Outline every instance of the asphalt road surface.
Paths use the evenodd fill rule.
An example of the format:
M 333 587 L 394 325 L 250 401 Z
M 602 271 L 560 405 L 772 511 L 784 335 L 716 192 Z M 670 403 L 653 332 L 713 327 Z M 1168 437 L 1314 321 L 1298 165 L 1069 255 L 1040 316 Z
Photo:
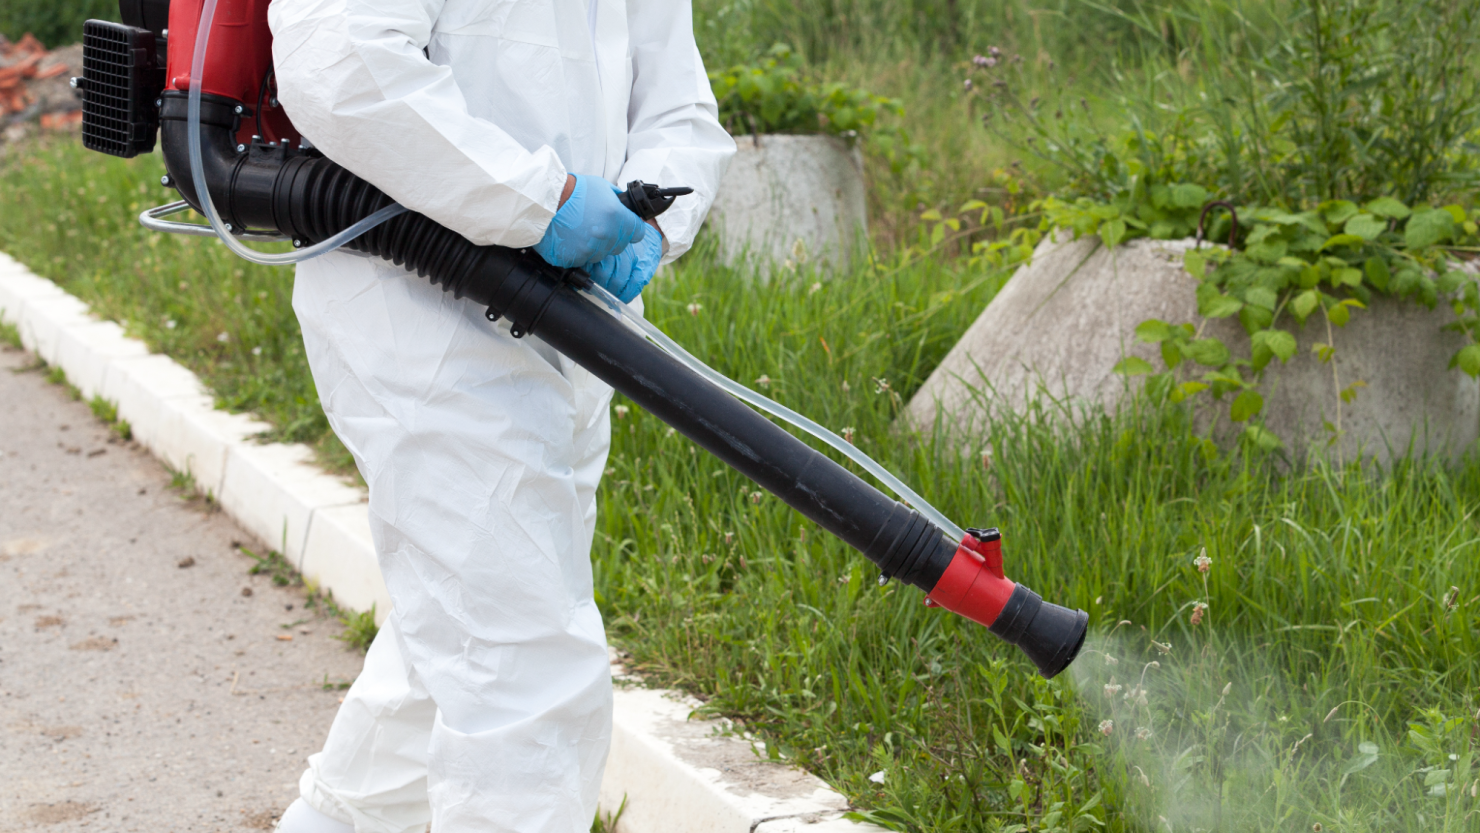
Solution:
M 118 439 L 61 385 L 47 383 L 44 369 L 23 370 L 33 358 L 8 346 L 0 354 L 0 831 L 146 831 L 150 833 L 267 830 L 294 796 L 305 757 L 320 747 L 346 684 L 358 673 L 363 655 L 334 638 L 341 626 L 304 608 L 303 589 L 276 587 L 266 575 L 248 576 L 254 561 L 234 545 L 266 551 L 207 503 L 170 489 L 170 474 L 145 451 Z

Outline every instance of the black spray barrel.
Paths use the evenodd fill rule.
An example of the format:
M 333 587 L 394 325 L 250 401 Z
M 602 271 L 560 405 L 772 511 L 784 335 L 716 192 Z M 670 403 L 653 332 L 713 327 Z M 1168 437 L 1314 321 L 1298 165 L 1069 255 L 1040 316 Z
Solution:
M 1075 658 L 1086 635 L 1087 615 L 1048 603 L 1002 574 L 1000 539 L 995 530 L 975 531 L 958 543 L 912 509 L 891 498 L 697 374 L 577 292 L 590 283 L 584 272 L 553 268 L 531 251 L 476 245 L 423 215 L 406 212 L 370 230 L 346 246 L 381 257 L 431 280 L 445 291 L 486 307 L 490 320 L 508 319 L 515 338 L 533 334 L 871 560 L 886 576 L 922 588 L 929 604 L 944 607 L 980 623 L 1027 653 L 1045 677 L 1055 676 Z M 324 240 L 392 202 L 379 189 L 316 152 L 263 143 L 241 148 L 233 140 L 240 119 L 238 102 L 205 95 L 201 115 L 204 172 L 214 205 L 234 231 L 278 231 L 303 246 Z M 188 162 L 185 93 L 166 91 L 161 97 L 162 146 L 171 181 L 189 203 L 199 209 Z M 681 189 L 639 191 L 640 182 L 623 195 L 639 213 L 661 211 Z
M 408 212 L 382 224 L 346 245 L 404 266 L 456 295 L 487 307 L 491 318 L 507 317 L 516 336 L 534 334 L 706 450 L 869 558 L 887 575 L 930 591 L 951 561 L 958 545 L 912 509 L 889 497 L 678 362 L 577 292 L 589 280 L 580 272 L 552 267 L 531 251 L 476 245 L 424 216 Z M 325 239 L 392 202 L 374 186 L 320 155 L 260 144 L 239 151 L 233 143 L 236 103 L 205 95 L 202 108 L 203 161 L 214 204 L 234 230 L 276 230 L 306 245 Z M 161 116 L 164 152 L 171 179 L 189 202 L 198 207 L 189 172 L 186 132 L 187 96 L 165 91 Z

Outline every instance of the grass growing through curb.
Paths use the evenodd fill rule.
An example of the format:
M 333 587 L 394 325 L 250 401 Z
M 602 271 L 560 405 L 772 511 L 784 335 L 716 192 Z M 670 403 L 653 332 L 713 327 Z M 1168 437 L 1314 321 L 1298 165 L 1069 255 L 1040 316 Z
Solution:
M 238 544 L 235 548 L 253 560 L 254 564 L 248 571 L 248 575 L 266 575 L 276 587 L 302 587 L 305 592 L 304 610 L 321 610 L 323 614 L 339 622 L 344 628 L 335 638 L 362 652 L 366 652 L 379 630 L 375 622 L 375 607 L 363 612 L 344 609 L 337 605 L 331 591 L 326 592 L 311 582 L 306 581 L 293 565 L 279 551 L 271 550 L 260 556 L 252 550 Z M 301 623 L 283 624 L 285 629 Z

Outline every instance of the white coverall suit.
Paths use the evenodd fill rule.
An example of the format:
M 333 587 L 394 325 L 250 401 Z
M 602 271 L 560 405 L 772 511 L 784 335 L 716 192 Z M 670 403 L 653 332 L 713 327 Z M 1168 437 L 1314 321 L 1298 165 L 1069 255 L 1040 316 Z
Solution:
M 300 787 L 308 805 L 365 833 L 533 831 L 586 831 L 592 821 L 610 737 L 611 687 L 603 624 L 593 600 L 590 554 L 598 486 L 610 444 L 609 388 L 535 338 L 512 339 L 507 321 L 488 323 L 482 310 L 383 260 L 340 251 L 298 265 L 293 298 L 314 379 L 332 427 L 353 455 L 369 487 L 369 520 L 393 609 Z M 476 243 L 521 247 L 538 242 L 557 207 L 567 172 L 695 188 L 660 218 L 671 261 L 691 245 L 735 145 L 716 120 L 716 105 L 693 38 L 689 0 L 274 0 L 269 13 L 279 97 L 296 127 L 327 155 L 412 210 L 426 214 Z

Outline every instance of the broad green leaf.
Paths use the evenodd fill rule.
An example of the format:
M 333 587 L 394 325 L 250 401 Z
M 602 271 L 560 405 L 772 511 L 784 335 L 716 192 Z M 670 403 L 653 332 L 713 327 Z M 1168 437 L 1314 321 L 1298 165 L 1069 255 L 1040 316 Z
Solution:
M 1378 748 L 1376 744 L 1363 741 L 1358 746 L 1358 753 L 1343 769 L 1344 774 L 1353 774 L 1369 767 L 1378 760 Z
M 1362 282 L 1363 274 L 1361 270 L 1350 267 L 1345 267 L 1334 270 L 1332 277 L 1332 284 L 1337 286 L 1344 285 L 1352 287 L 1360 286 Z
M 1356 399 L 1359 389 L 1367 387 L 1367 382 L 1358 379 L 1340 392 L 1339 397 L 1343 403 L 1350 404 Z
M 1391 274 L 1385 260 L 1377 256 L 1368 259 L 1363 267 L 1367 278 L 1375 287 L 1384 292 L 1388 290 L 1391 279 Z
M 1114 372 L 1128 377 L 1149 374 L 1154 370 L 1151 364 L 1143 359 L 1133 356 L 1124 358 L 1114 366 Z
M 1149 343 L 1159 343 L 1173 337 L 1173 328 L 1165 322 L 1153 318 L 1142 322 L 1135 328 L 1135 334 L 1138 340 Z
M 1170 340 L 1162 342 L 1160 346 L 1162 358 L 1168 369 L 1174 369 L 1179 366 L 1183 358 L 1182 352 L 1176 341 Z
M 1334 304 L 1327 307 L 1325 311 L 1328 321 L 1332 324 L 1338 327 L 1344 327 L 1349 320 L 1350 316 L 1349 308 L 1343 304 Z
M 1125 239 L 1127 228 L 1126 222 L 1122 219 L 1116 218 L 1103 223 L 1099 228 L 1098 233 L 1105 245 L 1109 248 L 1115 248 Z
M 1206 276 L 1206 264 L 1207 260 L 1205 256 L 1197 252 L 1187 252 L 1184 256 L 1184 268 L 1187 272 L 1202 281 Z
M 1314 343 L 1311 348 L 1312 352 L 1316 354 L 1318 360 L 1322 363 L 1329 363 L 1334 354 L 1335 350 L 1334 346 L 1324 343 Z
M 1246 389 L 1239 394 L 1231 405 L 1230 412 L 1230 418 L 1235 422 L 1244 422 L 1261 412 L 1264 404 L 1262 396 L 1256 391 L 1251 389 Z
M 1410 264 L 1404 263 L 1393 276 L 1391 287 L 1392 294 L 1404 297 L 1412 293 L 1420 288 L 1423 276 L 1421 272 Z
M 1232 372 L 1210 371 L 1204 374 L 1203 379 L 1215 385 L 1222 385 L 1228 390 L 1244 388 L 1246 384 L 1235 368 Z
M 1209 385 L 1203 382 L 1195 381 L 1187 381 L 1177 386 L 1173 396 L 1173 401 L 1181 401 L 1187 397 L 1209 389 Z
M 920 220 L 926 222 L 938 222 L 942 219 L 942 215 L 935 209 L 930 209 L 920 214 Z
M 1293 334 L 1283 330 L 1267 330 L 1265 341 L 1274 354 L 1283 362 L 1287 361 L 1295 355 L 1297 348 L 1297 341 Z
M 1430 209 L 1413 214 L 1408 220 L 1405 229 L 1405 243 L 1409 249 L 1418 249 L 1433 245 L 1446 240 L 1451 237 L 1457 226 L 1453 216 L 1447 211 L 1440 209 Z
M 1227 363 L 1231 354 L 1221 340 L 1214 338 L 1197 339 L 1183 348 L 1188 357 L 1199 364 L 1209 367 L 1219 367 Z
M 1249 258 L 1259 263 L 1274 264 L 1288 252 L 1288 243 L 1284 240 L 1276 238 L 1253 245 L 1246 246 L 1244 254 Z
M 1465 273 L 1458 270 L 1447 270 L 1441 275 L 1436 283 L 1437 291 L 1442 294 L 1448 295 L 1458 290 L 1470 276 Z
M 1270 326 L 1273 321 L 1273 311 L 1256 306 L 1246 305 L 1239 313 L 1239 319 L 1246 333 L 1253 334 Z
M 1344 200 L 1336 200 L 1321 204 L 1319 210 L 1326 221 L 1334 225 L 1340 225 L 1359 211 L 1357 204 Z
M 1258 425 L 1250 424 L 1245 428 L 1243 435 L 1246 440 L 1267 451 L 1272 451 L 1280 448 L 1283 444 L 1279 437 L 1272 432 Z
M 1451 363 L 1451 367 L 1458 366 L 1463 372 L 1472 377 L 1480 377 L 1480 344 L 1470 344 L 1458 351 Z
M 1278 303 L 1278 296 L 1275 291 L 1263 286 L 1255 286 L 1246 291 L 1244 297 L 1246 302 L 1266 310 L 1273 310 Z
M 1373 214 L 1382 217 L 1401 220 L 1407 217 L 1412 213 L 1410 209 L 1400 201 L 1391 197 L 1381 197 L 1368 203 L 1366 209 Z
M 1467 221 L 1467 217 L 1464 208 L 1456 204 L 1451 204 L 1445 206 L 1440 209 L 1450 214 L 1456 224 L 1461 224 Z
M 1207 191 L 1199 185 L 1184 183 L 1173 186 L 1171 196 L 1173 205 L 1184 208 L 1196 208 L 1202 206 L 1207 199 Z
M 1321 248 L 1323 251 L 1342 246 L 1350 246 L 1359 247 L 1366 242 L 1362 237 L 1353 234 L 1343 233 L 1332 236 L 1324 242 Z
M 1359 237 L 1365 240 L 1375 240 L 1387 227 L 1387 222 L 1370 214 L 1363 213 L 1352 216 L 1344 225 L 1343 229 L 1345 233 Z
M 1302 293 L 1295 298 L 1292 303 L 1292 308 L 1298 318 L 1303 319 L 1309 316 L 1319 303 L 1319 293 L 1313 289 Z
M 1243 307 L 1243 303 L 1229 295 L 1219 293 L 1199 302 L 1199 314 L 1209 318 L 1224 318 L 1238 313 Z
M 1263 330 L 1253 333 L 1251 348 L 1251 368 L 1255 374 L 1260 374 L 1274 357 L 1273 353 L 1265 342 Z

